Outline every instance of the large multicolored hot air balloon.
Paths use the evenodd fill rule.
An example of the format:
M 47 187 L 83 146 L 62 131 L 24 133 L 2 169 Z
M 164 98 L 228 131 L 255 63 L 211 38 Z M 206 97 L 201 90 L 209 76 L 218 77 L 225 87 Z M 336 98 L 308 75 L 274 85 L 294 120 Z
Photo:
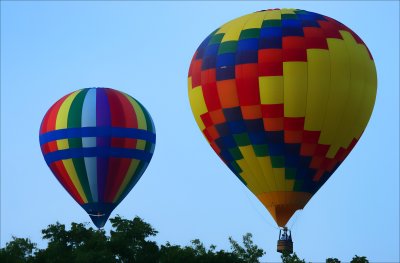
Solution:
M 330 177 L 354 147 L 366 127 L 373 109 L 377 86 L 376 72 L 373 59 L 366 45 L 352 30 L 330 17 L 298 9 L 275 9 L 256 12 L 230 21 L 214 31 L 200 44 L 192 59 L 188 76 L 188 90 L 191 107 L 198 126 L 213 149 L 238 178 L 264 205 L 280 227 L 284 227 L 295 212 L 305 206 L 310 199 Z
M 58 100 L 48 111 L 44 117 L 40 129 L 40 143 L 42 152 L 46 162 L 57 179 L 75 200 L 89 215 L 95 225 L 99 228 L 103 227 L 112 211 L 126 196 L 139 180 L 151 160 L 154 151 L 156 138 L 154 124 L 148 112 L 137 100 L 126 94 L 110 88 L 88 88 L 73 92 Z

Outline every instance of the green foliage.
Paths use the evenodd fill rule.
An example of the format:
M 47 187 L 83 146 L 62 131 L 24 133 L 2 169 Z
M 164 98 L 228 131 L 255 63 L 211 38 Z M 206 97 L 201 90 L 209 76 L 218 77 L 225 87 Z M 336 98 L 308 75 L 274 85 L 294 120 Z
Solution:
M 368 259 L 364 256 L 360 256 L 362 257 L 355 255 L 350 262 L 351 263 L 369 263 Z
M 240 260 L 237 255 L 231 252 L 226 252 L 222 250 L 216 252 L 216 246 L 212 245 L 208 248 L 205 247 L 203 243 L 200 240 L 196 239 L 191 241 L 191 246 L 179 247 L 181 246 L 172 245 L 168 242 L 164 245 L 161 246 L 160 253 L 160 263 L 188 263 L 186 262 L 195 263 L 244 263 L 244 261 Z
M 304 259 L 302 260 L 298 257 L 296 253 L 291 254 L 286 252 L 285 252 L 281 254 L 282 263 L 306 263 Z
M 211 245 L 207 248 L 199 239 L 195 239 L 187 246 L 172 245 L 168 242 L 160 246 L 150 239 L 156 236 L 158 232 L 149 224 L 138 217 L 128 220 L 117 216 L 110 219 L 112 228 L 108 237 L 103 229 L 98 230 L 81 223 L 73 223 L 68 231 L 64 225 L 57 222 L 42 230 L 42 238 L 48 242 L 46 248 L 40 249 L 27 238 L 18 238 L 13 236 L 11 241 L 7 243 L 5 247 L 0 249 L 0 262 L 15 263 L 142 263 L 259 263 L 259 259 L 266 253 L 253 242 L 252 234 L 248 233 L 243 236 L 242 245 L 230 237 L 231 251 L 217 250 L 216 245 Z M 282 263 L 305 263 L 305 259 L 301 259 L 295 254 L 285 253 L 281 255 Z M 355 255 L 349 263 L 369 263 L 366 257 Z M 341 263 L 337 258 L 327 258 L 325 263 Z
M 118 216 L 110 219 L 112 229 L 108 237 L 104 230 L 96 230 L 81 223 L 73 223 L 68 231 L 64 225 L 57 222 L 42 230 L 42 238 L 48 242 L 46 249 L 38 249 L 34 243 L 27 239 L 13 237 L 13 240 L 0 249 L 0 262 L 15 263 L 115 263 L 229 263 L 255 263 L 265 252 L 253 244 L 251 234 L 246 234 L 243 238 L 244 247 L 240 246 L 237 242 L 230 238 L 233 251 L 229 252 L 222 250 L 217 251 L 214 244 L 207 249 L 199 239 L 192 240 L 189 246 L 182 247 L 178 245 L 172 245 L 168 242 L 164 245 L 158 246 L 156 242 L 148 240 L 159 233 L 150 225 L 138 217 L 128 220 Z
M 161 245 L 160 252 L 160 262 L 165 263 L 180 263 L 191 262 L 195 257 L 194 251 L 190 248 L 186 247 L 187 248 L 183 248 L 178 245 L 171 245 L 168 241 L 165 245 Z
M 47 249 L 43 249 L 36 252 L 36 258 L 37 262 L 54 263 L 59 262 L 63 263 L 72 262 L 91 263 L 89 262 L 98 263 L 106 263 L 115 261 L 115 258 L 112 254 L 108 246 L 108 239 L 105 234 L 104 230 L 95 230 L 91 227 L 87 228 L 83 223 L 71 223 L 71 230 L 66 230 L 64 225 L 57 222 L 56 224 L 49 225 L 46 229 L 42 230 L 43 238 L 49 241 Z
M 335 258 L 327 258 L 326 261 L 326 263 L 341 263 L 339 259 Z
M 1 248 L 0 251 L 0 262 L 16 263 L 25 262 L 32 262 L 33 258 L 33 253 L 36 249 L 36 244 L 31 242 L 29 239 L 25 238 L 18 238 L 13 236 L 11 241 L 7 243 L 6 244 L 5 248 Z
M 156 243 L 157 242 L 145 240 L 148 238 L 154 236 L 158 233 L 151 225 L 145 222 L 141 218 L 135 217 L 132 221 L 124 219 L 117 215 L 116 217 L 110 219 L 112 226 L 115 230 L 110 230 L 110 239 L 109 243 L 112 253 L 116 256 L 117 262 L 154 263 L 158 262 L 159 253 L 159 249 Z
M 238 255 L 239 259 L 243 260 L 243 262 L 250 263 L 258 263 L 259 261 L 258 259 L 266 253 L 256 245 L 253 243 L 252 238 L 252 233 L 248 233 L 243 236 L 243 243 L 244 247 L 240 246 L 237 242 L 230 237 L 229 240 L 234 254 Z

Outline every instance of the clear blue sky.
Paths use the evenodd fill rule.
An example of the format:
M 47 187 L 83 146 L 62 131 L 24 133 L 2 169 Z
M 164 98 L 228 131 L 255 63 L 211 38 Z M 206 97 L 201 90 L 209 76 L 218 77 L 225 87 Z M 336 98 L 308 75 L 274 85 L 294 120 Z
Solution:
M 68 225 L 72 222 L 90 222 L 89 217 L 64 190 L 48 169 L 40 151 L 38 139 L 39 125 L 47 109 L 60 97 L 74 90 L 89 87 L 111 87 L 126 92 L 141 101 L 152 115 L 157 131 L 157 145 L 153 159 L 139 183 L 113 213 L 131 219 L 137 214 L 160 231 L 155 241 L 187 245 L 191 239 L 200 238 L 206 245 L 215 244 L 221 249 L 229 249 L 228 236 L 238 240 L 247 232 L 253 233 L 255 242 L 267 252 L 264 261 L 279 261 L 279 254 L 275 252 L 278 231 L 272 218 L 264 208 L 219 159 L 202 136 L 192 116 L 187 95 L 187 73 L 191 57 L 202 40 L 210 33 L 224 23 L 239 16 L 262 9 L 292 7 L 325 14 L 342 22 L 356 32 L 367 44 L 374 57 L 378 74 L 378 93 L 374 111 L 366 131 L 353 151 L 337 171 L 301 212 L 296 214 L 288 225 L 292 227 L 295 251 L 308 261 L 323 261 L 328 257 L 335 257 L 348 262 L 355 254 L 367 256 L 372 262 L 399 262 L 399 41 L 399 3 L 394 1 L 338 2 L 255 2 L 243 1 L 227 2 L 76 2 L 1 2 L 1 247 L 13 236 L 30 238 L 43 247 L 40 230 L 57 221 Z

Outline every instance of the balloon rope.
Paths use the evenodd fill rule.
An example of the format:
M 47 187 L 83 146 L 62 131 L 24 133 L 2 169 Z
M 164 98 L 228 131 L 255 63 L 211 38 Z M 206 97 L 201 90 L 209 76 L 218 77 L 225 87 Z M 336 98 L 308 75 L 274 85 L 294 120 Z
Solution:
M 300 215 L 299 215 L 301 211 L 302 210 L 297 210 L 296 214 L 295 212 L 294 220 L 291 220 L 294 222 L 292 222 L 290 227 L 288 228 L 291 230 L 296 222 L 297 222 L 298 217 L 300 217 Z
M 268 226 L 274 229 L 279 229 L 279 227 L 275 226 L 274 225 L 270 223 L 269 218 L 267 218 L 263 215 L 260 212 L 255 206 L 254 203 L 248 195 L 247 190 L 242 188 L 242 191 L 245 196 L 246 196 L 250 203 L 253 210 L 255 210 L 258 215 L 262 220 L 263 222 L 267 223 Z

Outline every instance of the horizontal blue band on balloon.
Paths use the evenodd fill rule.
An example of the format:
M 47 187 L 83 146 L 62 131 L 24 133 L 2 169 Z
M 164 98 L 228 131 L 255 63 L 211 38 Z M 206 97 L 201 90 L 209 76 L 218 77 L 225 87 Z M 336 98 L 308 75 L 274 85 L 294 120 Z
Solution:
M 62 160 L 74 158 L 95 157 L 103 157 L 108 158 L 112 157 L 117 158 L 126 158 L 135 159 L 148 162 L 150 161 L 153 154 L 152 152 L 145 151 L 143 150 L 122 148 L 108 147 L 88 147 L 86 148 L 72 148 L 60 150 L 48 153 L 44 155 L 45 160 L 48 165 L 54 162 Z
M 83 127 L 81 128 L 70 128 L 51 131 L 40 135 L 39 139 L 40 141 L 40 145 L 53 141 L 63 139 L 77 138 L 90 137 L 104 137 L 127 138 L 145 140 L 154 143 L 157 136 L 152 132 L 144 130 L 132 128 L 110 127 Z

